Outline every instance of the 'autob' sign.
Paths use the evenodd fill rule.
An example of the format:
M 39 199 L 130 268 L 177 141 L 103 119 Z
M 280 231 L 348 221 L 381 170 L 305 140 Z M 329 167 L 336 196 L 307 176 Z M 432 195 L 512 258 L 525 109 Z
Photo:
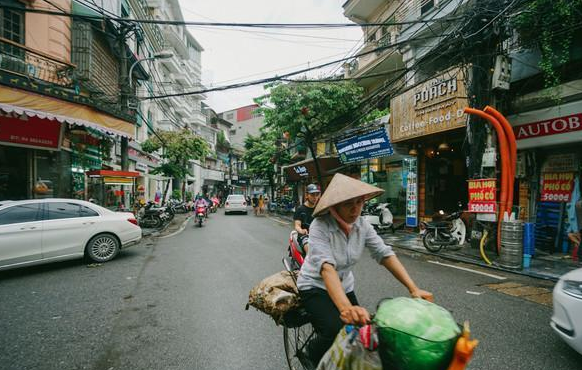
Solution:
M 385 129 L 381 128 L 362 135 L 350 137 L 334 143 L 342 163 L 348 163 L 358 161 L 364 159 L 374 158 L 392 155 L 393 154 L 393 150 Z

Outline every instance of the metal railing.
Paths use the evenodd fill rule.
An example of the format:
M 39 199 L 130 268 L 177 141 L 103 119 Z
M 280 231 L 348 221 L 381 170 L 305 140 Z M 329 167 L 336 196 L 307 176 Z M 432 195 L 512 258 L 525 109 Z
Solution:
M 0 70 L 6 71 L 26 77 L 32 80 L 40 80 L 62 86 L 72 86 L 74 79 L 74 71 L 76 67 L 74 64 L 59 60 L 47 54 L 30 48 L 7 39 L 0 37 Z

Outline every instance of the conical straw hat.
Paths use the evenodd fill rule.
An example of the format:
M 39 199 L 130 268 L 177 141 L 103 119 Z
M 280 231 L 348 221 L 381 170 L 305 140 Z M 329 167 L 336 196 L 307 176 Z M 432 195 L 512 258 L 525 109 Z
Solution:
M 327 212 L 330 207 L 351 199 L 366 196 L 366 201 L 382 194 L 385 190 L 339 173 L 336 173 L 319 201 L 313 213 L 313 216 L 321 215 Z

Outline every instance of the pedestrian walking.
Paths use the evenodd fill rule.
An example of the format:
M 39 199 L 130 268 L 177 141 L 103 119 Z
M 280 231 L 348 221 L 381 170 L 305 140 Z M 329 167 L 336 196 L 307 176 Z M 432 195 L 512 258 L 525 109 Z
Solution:
M 258 214 L 258 199 L 257 194 L 254 194 L 252 200 L 251 200 L 254 213 L 255 216 L 259 215 Z
M 264 212 L 264 199 L 262 194 L 260 194 L 258 200 L 258 209 L 259 215 L 262 215 Z

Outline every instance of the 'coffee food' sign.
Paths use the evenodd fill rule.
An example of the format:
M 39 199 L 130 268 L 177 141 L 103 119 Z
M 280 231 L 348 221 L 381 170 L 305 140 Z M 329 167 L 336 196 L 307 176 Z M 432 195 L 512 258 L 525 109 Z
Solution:
M 392 128 L 391 141 L 395 142 L 439 132 L 445 131 L 465 126 L 466 118 L 462 109 L 468 106 L 464 72 L 458 67 L 450 70 L 405 92 L 391 100 L 391 110 Z

